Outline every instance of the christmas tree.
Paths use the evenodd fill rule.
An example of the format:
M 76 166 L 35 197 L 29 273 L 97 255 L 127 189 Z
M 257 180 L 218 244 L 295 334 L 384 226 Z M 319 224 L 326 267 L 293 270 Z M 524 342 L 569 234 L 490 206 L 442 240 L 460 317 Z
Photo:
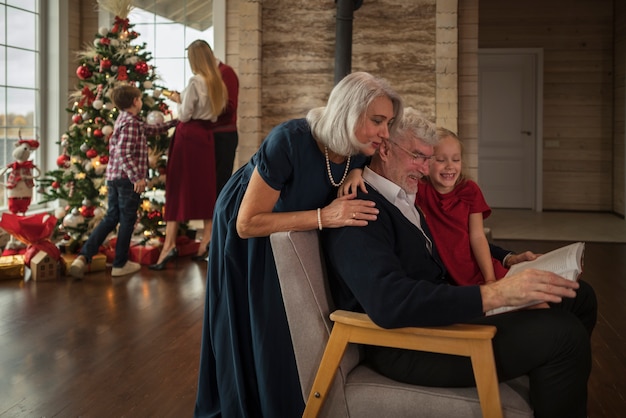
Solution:
M 134 25 L 126 18 L 131 9 L 130 1 L 117 1 L 112 28 L 101 27 L 95 37 L 94 42 L 78 53 L 80 63 L 76 71 L 79 80 L 77 89 L 70 96 L 72 105 L 66 110 L 71 113 L 72 123 L 57 143 L 61 146 L 61 153 L 57 159 L 58 169 L 47 172 L 39 181 L 43 202 L 60 200 L 63 204 L 56 211 L 55 216 L 59 219 L 58 232 L 77 249 L 106 212 L 107 191 L 105 177 L 105 172 L 108 161 L 108 142 L 120 110 L 116 108 L 110 97 L 113 88 L 121 84 L 133 84 L 143 91 L 143 106 L 140 115 L 148 123 L 161 123 L 170 112 L 163 93 L 168 91 L 157 84 L 158 80 L 154 67 L 149 64 L 152 58 L 151 53 L 146 50 L 146 44 L 137 44 L 139 34 L 133 30 Z M 149 163 L 148 191 L 140 208 L 138 233 L 142 233 L 145 240 L 161 235 L 159 228 L 162 224 L 163 201 L 156 200 L 154 190 L 163 190 L 167 148 L 171 139 L 167 134 L 148 137 Z

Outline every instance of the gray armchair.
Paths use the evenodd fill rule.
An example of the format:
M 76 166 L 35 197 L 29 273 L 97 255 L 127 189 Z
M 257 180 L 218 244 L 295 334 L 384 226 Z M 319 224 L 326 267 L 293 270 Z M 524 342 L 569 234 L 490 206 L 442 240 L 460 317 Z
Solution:
M 496 332 L 495 327 L 487 326 L 453 325 L 448 327 L 383 329 L 377 326 L 364 314 L 334 310 L 329 294 L 317 231 L 273 233 L 270 237 L 292 338 L 303 396 L 307 401 L 305 417 L 423 417 L 491 417 L 526 418 L 534 416 L 528 402 L 528 383 L 525 377 L 498 385 L 490 340 Z M 439 388 L 408 385 L 386 378 L 361 363 L 359 344 L 380 345 L 469 356 L 472 360 L 477 388 Z

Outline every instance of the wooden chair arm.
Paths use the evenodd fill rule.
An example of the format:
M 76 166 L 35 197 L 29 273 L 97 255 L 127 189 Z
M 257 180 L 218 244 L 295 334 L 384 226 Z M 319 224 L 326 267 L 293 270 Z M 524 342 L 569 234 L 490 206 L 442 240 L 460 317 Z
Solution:
M 412 327 L 393 329 L 385 329 L 375 325 L 366 314 L 339 310 L 331 313 L 330 317 L 335 323 L 332 331 L 309 396 L 303 417 L 317 417 L 329 390 L 348 343 L 366 344 L 471 357 L 472 364 L 482 411 L 485 418 L 502 418 L 502 411 L 497 376 L 491 341 L 497 330 L 495 326 L 485 325 L 456 324 L 443 327 Z
M 379 327 L 371 320 L 367 314 L 341 310 L 336 310 L 330 314 L 330 319 L 336 323 L 342 323 L 358 327 L 384 330 L 401 333 L 405 333 L 429 336 L 435 336 L 459 338 L 459 331 L 462 331 L 465 338 L 480 339 L 491 339 L 496 335 L 496 326 L 488 325 L 456 324 L 438 327 L 414 327 L 387 329 Z

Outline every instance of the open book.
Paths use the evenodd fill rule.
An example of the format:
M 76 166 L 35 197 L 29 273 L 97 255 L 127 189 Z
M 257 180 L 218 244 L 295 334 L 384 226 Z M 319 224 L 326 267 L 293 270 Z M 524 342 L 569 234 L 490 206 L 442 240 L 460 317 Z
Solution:
M 553 250 L 540 256 L 536 260 L 523 262 L 513 265 L 502 280 L 517 273 L 530 268 L 534 269 L 550 271 L 562 276 L 572 281 L 576 281 L 582 272 L 584 249 L 585 245 L 582 241 Z M 533 302 L 522 306 L 507 306 L 494 309 L 486 312 L 486 316 L 492 315 L 519 309 L 539 303 L 540 302 Z

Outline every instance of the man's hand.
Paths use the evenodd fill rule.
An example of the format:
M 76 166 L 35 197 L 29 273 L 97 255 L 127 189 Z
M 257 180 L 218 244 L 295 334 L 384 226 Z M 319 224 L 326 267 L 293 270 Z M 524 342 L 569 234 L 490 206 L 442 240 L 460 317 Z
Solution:
M 494 283 L 487 284 L 480 286 L 484 312 L 504 306 L 521 306 L 533 302 L 548 302 L 557 303 L 561 302 L 563 297 L 571 298 L 575 297 L 579 285 L 576 281 L 571 281 L 553 273 L 540 270 L 528 269 L 521 272 L 500 280 Z

